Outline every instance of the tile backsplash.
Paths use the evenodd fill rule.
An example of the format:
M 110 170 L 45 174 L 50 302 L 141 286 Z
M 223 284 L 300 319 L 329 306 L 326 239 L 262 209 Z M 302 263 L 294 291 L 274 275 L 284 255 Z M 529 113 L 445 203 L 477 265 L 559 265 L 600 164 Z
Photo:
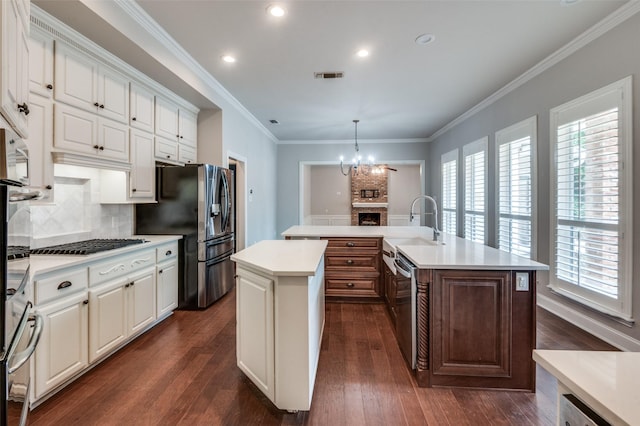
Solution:
M 36 248 L 95 238 L 127 238 L 131 236 L 133 231 L 133 204 L 100 204 L 100 181 L 103 177 L 100 170 L 91 168 L 56 164 L 54 171 L 55 177 L 54 202 L 34 202 L 31 206 L 32 240 L 31 247 Z

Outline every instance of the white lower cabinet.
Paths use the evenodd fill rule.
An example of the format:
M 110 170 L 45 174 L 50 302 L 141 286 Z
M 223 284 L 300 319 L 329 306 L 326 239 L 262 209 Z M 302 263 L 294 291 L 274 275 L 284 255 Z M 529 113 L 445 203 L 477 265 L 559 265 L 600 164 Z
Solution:
M 90 328 L 89 349 L 89 361 L 93 362 L 117 347 L 126 339 L 127 329 L 126 331 L 125 289 L 125 282 L 119 281 L 117 282 L 105 284 L 89 291 L 90 310 L 89 321 Z
M 131 277 L 124 277 L 89 290 L 89 361 L 94 362 L 118 347 L 127 339 L 142 331 L 155 320 L 155 268 L 149 268 Z
M 270 400 L 275 401 L 275 370 L 274 319 L 274 281 L 267 278 L 242 269 L 238 267 L 236 284 L 237 322 L 237 365 Z
M 157 290 L 156 315 L 158 319 L 169 314 L 178 306 L 178 267 L 177 260 L 174 258 L 173 260 L 167 261 L 160 264 L 156 267 L 157 271 Z
M 34 395 L 36 399 L 42 396 L 84 369 L 88 367 L 88 299 L 87 292 L 85 291 L 36 308 L 37 313 L 41 315 L 44 321 L 42 334 L 34 356 L 35 364 L 35 384 Z

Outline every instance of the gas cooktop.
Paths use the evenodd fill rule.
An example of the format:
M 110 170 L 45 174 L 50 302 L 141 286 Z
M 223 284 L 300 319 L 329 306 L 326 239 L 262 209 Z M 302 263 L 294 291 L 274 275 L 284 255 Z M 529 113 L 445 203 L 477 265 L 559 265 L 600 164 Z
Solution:
M 93 240 L 88 240 L 39 248 L 31 250 L 31 254 L 50 255 L 86 255 L 125 247 L 131 245 L 144 243 L 146 241 L 142 239 L 91 239 Z

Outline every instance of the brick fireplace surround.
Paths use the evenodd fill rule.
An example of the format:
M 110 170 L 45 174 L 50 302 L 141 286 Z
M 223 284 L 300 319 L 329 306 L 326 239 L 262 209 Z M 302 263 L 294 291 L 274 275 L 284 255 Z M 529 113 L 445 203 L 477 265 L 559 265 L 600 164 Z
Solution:
M 365 175 L 360 173 L 356 174 L 351 173 L 351 201 L 353 207 L 353 203 L 384 203 L 388 203 L 388 175 L 384 165 L 379 165 L 383 173 Z M 386 207 L 369 207 L 360 206 L 351 208 L 351 226 L 359 226 L 359 213 L 380 213 L 380 226 L 387 226 L 388 222 L 388 212 Z M 379 193 L 377 198 L 365 198 L 361 197 L 361 191 L 377 190 Z

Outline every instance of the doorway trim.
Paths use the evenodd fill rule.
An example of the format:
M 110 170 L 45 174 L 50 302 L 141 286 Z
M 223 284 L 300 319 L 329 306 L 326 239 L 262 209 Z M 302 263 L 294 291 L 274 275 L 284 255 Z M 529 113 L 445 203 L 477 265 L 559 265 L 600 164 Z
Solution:
M 248 235 L 247 229 L 248 219 L 246 205 L 247 207 L 247 158 L 231 151 L 227 151 L 227 166 L 232 163 L 236 165 L 236 176 L 235 213 L 236 229 L 237 233 L 236 238 L 236 252 L 241 250 L 247 247 Z

